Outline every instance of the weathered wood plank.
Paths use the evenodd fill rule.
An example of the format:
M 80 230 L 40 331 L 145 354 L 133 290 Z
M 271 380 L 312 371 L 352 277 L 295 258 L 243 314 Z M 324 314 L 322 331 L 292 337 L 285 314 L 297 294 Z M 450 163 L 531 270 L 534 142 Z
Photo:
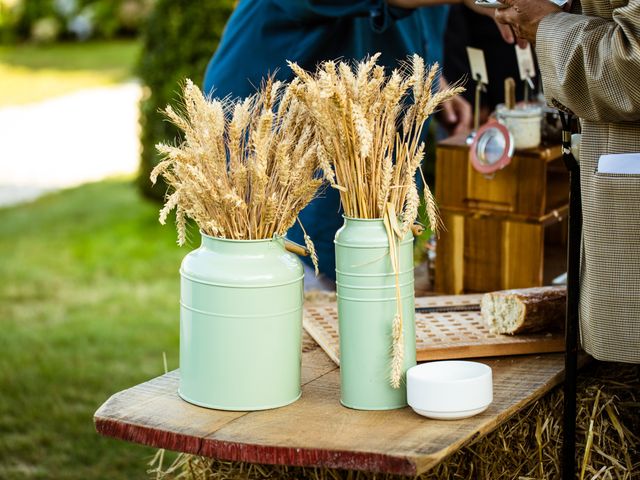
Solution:
M 319 348 L 303 354 L 303 397 L 297 402 L 284 408 L 259 412 L 226 412 L 201 408 L 182 401 L 177 395 L 178 371 L 172 372 L 117 394 L 110 398 L 94 415 L 96 428 L 101 434 L 139 443 L 227 460 L 306 466 L 321 466 L 413 475 L 426 471 L 468 442 L 489 432 L 528 403 L 538 398 L 561 380 L 563 362 L 562 355 L 555 354 L 482 360 L 494 369 L 494 402 L 486 412 L 470 419 L 446 422 L 426 419 L 415 414 L 408 408 L 393 411 L 373 412 L 354 411 L 339 405 L 339 370 Z
M 204 439 L 203 454 L 216 457 L 229 453 L 217 449 L 220 443 L 233 442 L 240 445 L 266 446 L 276 450 L 284 445 L 290 447 L 278 463 L 309 465 L 309 452 L 314 452 L 313 463 L 321 466 L 379 471 L 412 475 L 425 472 L 473 438 L 488 433 L 513 413 L 533 399 L 529 394 L 534 390 L 540 395 L 558 382 L 561 368 L 560 356 L 529 358 L 528 364 L 514 359 L 499 359 L 486 362 L 492 366 L 496 382 L 493 404 L 485 413 L 462 421 L 435 421 L 418 416 L 409 408 L 393 411 L 355 411 L 339 406 L 339 371 L 333 371 L 310 383 L 307 387 L 301 400 L 288 408 L 270 412 L 258 412 L 233 421 Z M 531 378 L 531 368 L 537 369 L 540 377 L 537 381 Z M 240 447 L 232 460 L 244 459 Z

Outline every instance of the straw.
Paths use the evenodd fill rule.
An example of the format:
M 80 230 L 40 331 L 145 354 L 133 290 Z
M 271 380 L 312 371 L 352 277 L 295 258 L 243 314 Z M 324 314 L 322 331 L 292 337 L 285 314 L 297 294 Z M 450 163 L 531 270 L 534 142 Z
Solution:
M 595 362 L 579 376 L 577 407 L 577 428 L 578 434 L 576 456 L 582 478 L 593 480 L 640 480 L 640 366 Z M 513 417 L 493 432 L 458 451 L 432 470 L 418 478 L 424 480 L 447 479 L 492 480 L 554 480 L 560 478 L 562 434 L 562 389 L 558 387 Z M 161 471 L 163 480 L 182 479 L 188 480 L 275 479 L 330 480 L 399 480 L 410 477 L 321 468 L 307 468 L 248 464 L 239 462 L 226 462 L 183 454 L 169 467 L 158 466 L 159 457 L 154 458 L 150 472 L 154 475 Z

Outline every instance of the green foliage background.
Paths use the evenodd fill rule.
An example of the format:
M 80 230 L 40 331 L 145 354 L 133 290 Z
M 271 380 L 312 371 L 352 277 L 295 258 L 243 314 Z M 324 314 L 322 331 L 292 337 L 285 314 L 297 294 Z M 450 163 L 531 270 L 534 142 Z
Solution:
M 143 33 L 143 45 L 138 74 L 145 88 L 145 95 L 140 105 L 141 139 L 142 148 L 139 184 L 143 192 L 147 195 L 159 198 L 164 195 L 166 187 L 159 182 L 154 188 L 149 181 L 149 174 L 153 167 L 159 160 L 154 145 L 161 141 L 170 141 L 178 136 L 178 130 L 163 119 L 159 111 L 168 104 L 177 102 L 181 82 L 186 78 L 191 78 L 196 84 L 201 84 L 207 64 L 218 45 L 227 20 L 235 5 L 235 0 L 209 0 L 205 2 L 194 2 L 190 0 L 157 0 Z
M 140 26 L 154 4 L 154 0 L 24 0 L 0 0 L 0 43 L 14 43 L 32 39 L 32 27 L 39 21 L 46 19 L 54 22 L 61 31 L 50 40 L 71 39 L 73 35 L 69 28 L 69 22 L 76 16 L 83 13 L 90 14 L 92 27 L 91 38 L 108 39 L 118 36 L 131 36 L 137 34 Z M 68 6 L 62 8 L 63 3 Z
M 170 371 L 178 367 L 179 321 L 179 265 L 181 259 L 194 245 L 180 249 L 175 244 L 175 228 L 161 226 L 157 220 L 158 205 L 142 198 L 130 180 L 108 180 L 49 195 L 29 204 L 0 209 L 0 277 L 5 279 L 0 285 L 0 480 L 43 480 L 146 479 L 146 464 L 155 453 L 153 449 L 100 436 L 95 431 L 92 420 L 93 413 L 111 394 L 164 373 L 163 353 Z

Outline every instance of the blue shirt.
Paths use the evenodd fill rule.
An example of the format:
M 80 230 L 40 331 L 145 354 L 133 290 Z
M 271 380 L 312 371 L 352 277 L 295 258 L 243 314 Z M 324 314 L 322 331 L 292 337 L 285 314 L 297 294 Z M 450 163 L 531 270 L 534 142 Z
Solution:
M 385 0 L 241 0 L 229 20 L 217 50 L 208 65 L 204 81 L 204 92 L 220 97 L 243 97 L 253 94 L 265 76 L 272 73 L 282 80 L 290 80 L 292 75 L 285 61 L 291 60 L 308 70 L 313 70 L 320 61 L 331 59 L 360 60 L 368 55 L 381 52 L 379 63 L 390 68 L 398 67 L 401 60 L 414 53 L 418 53 L 429 63 L 442 61 L 444 32 L 448 10 L 447 5 L 409 10 L 389 7 Z M 320 270 L 330 278 L 335 278 L 335 265 L 333 241 L 335 233 L 342 223 L 338 193 L 332 189 L 328 189 L 300 213 L 300 219 L 314 242 L 320 261 Z M 303 234 L 297 225 L 288 232 L 288 238 L 303 244 Z

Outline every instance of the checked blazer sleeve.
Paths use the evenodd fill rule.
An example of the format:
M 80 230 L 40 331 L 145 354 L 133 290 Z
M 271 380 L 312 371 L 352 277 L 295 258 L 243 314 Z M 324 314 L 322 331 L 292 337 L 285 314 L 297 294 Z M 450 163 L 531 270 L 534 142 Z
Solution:
M 547 101 L 557 107 L 564 106 L 586 121 L 610 123 L 631 122 L 640 120 L 640 0 L 612 0 L 610 8 L 607 0 L 602 0 L 601 11 L 593 12 L 596 16 L 561 12 L 546 16 L 539 25 L 536 42 L 536 51 L 542 75 Z

